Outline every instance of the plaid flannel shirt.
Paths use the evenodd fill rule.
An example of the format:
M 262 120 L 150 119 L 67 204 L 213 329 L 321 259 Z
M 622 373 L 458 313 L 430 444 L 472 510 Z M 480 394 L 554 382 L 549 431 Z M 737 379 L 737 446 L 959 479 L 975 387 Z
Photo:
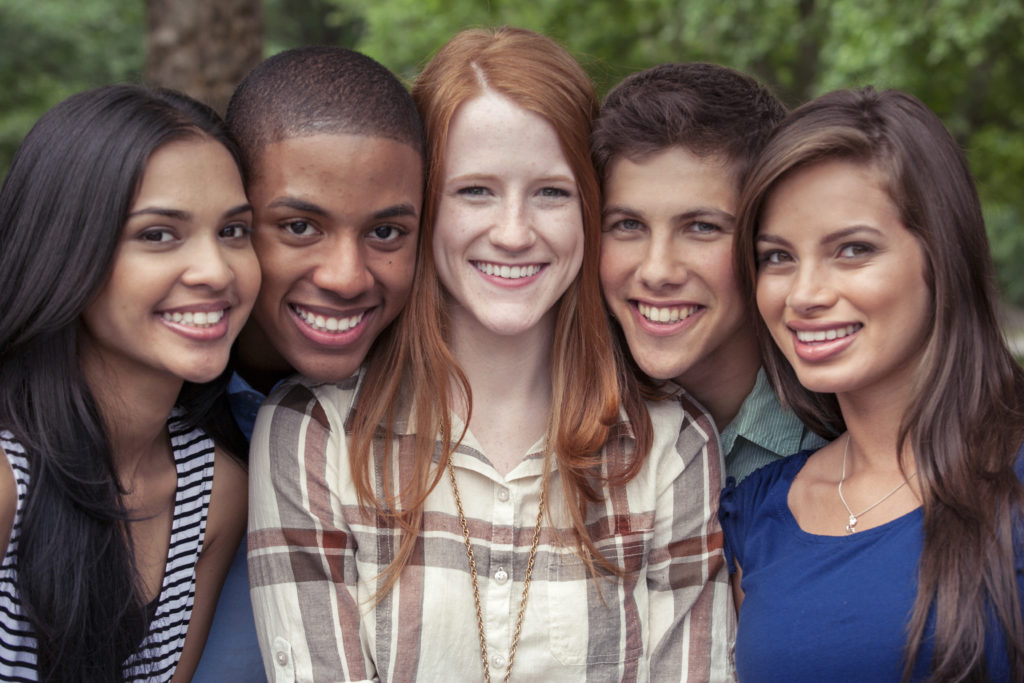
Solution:
M 361 373 L 340 384 L 322 384 L 299 378 L 282 384 L 261 408 L 252 442 L 248 555 L 252 599 L 264 662 L 270 681 L 418 681 L 482 679 L 481 649 L 465 544 L 450 484 L 445 476 L 426 499 L 422 530 L 411 559 L 394 588 L 375 604 L 379 575 L 395 555 L 400 534 L 393 522 L 358 504 L 349 468 L 345 425 L 360 389 Z M 548 508 L 540 538 L 513 675 L 517 681 L 732 681 L 731 649 L 736 625 L 717 516 L 723 466 L 711 417 L 682 392 L 677 400 L 648 404 L 656 438 L 640 473 L 626 485 L 605 490 L 605 500 L 590 507 L 586 525 L 598 550 L 627 572 L 591 577 L 573 548 L 557 468 L 549 475 Z M 496 472 L 468 430 L 452 458 L 475 555 L 491 675 L 504 677 L 536 520 L 544 466 L 542 441 L 506 477 Z M 390 453 L 383 453 L 383 438 L 375 447 L 376 458 L 392 457 L 392 475 L 402 479 L 414 445 L 408 414 L 397 423 Z M 633 439 L 629 423 L 621 422 L 603 451 L 607 463 L 630 457 Z M 378 462 L 373 486 L 379 491 L 385 482 Z

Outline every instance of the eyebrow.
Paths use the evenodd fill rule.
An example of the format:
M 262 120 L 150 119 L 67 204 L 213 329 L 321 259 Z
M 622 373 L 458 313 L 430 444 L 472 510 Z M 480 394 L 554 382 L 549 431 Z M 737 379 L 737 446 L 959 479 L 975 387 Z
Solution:
M 373 214 L 374 219 L 383 219 L 410 216 L 415 218 L 418 214 L 416 207 L 409 203 L 401 203 L 379 210 Z
M 819 242 L 826 244 L 840 241 L 858 233 L 867 232 L 877 236 L 882 236 L 881 232 L 871 226 L 860 224 L 834 231 L 825 235 Z M 762 242 L 774 244 L 789 245 L 789 241 L 779 236 L 768 234 L 758 234 L 756 238 L 756 242 Z
M 281 197 L 268 204 L 268 209 L 281 208 L 287 208 L 320 216 L 328 216 L 329 212 L 320 206 L 307 201 L 291 197 Z M 371 216 L 375 220 L 408 216 L 415 218 L 419 215 L 416 207 L 409 203 L 401 203 L 375 211 Z
M 162 207 L 146 207 L 127 214 L 129 219 L 143 215 L 151 215 L 165 217 L 173 220 L 185 222 L 192 220 L 193 216 L 192 212 L 179 209 L 166 208 Z M 246 203 L 230 208 L 221 215 L 226 218 L 253 211 L 251 204 Z
M 292 197 L 281 197 L 268 204 L 267 208 L 289 208 L 298 211 L 324 216 L 328 214 L 326 210 L 316 204 Z
M 671 216 L 673 221 L 685 221 L 704 216 L 714 216 L 724 218 L 731 221 L 737 220 L 734 215 L 728 212 L 718 209 L 710 207 L 698 207 L 691 210 Z M 613 214 L 618 214 L 632 218 L 643 218 L 644 214 L 628 206 L 614 205 L 606 206 L 602 211 L 602 219 Z

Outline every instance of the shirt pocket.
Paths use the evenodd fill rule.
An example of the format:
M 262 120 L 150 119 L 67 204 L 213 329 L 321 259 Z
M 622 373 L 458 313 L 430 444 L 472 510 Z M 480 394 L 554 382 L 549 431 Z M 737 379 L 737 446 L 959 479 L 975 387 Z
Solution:
M 547 573 L 547 606 L 551 655 L 563 665 L 574 666 L 614 665 L 640 658 L 646 648 L 647 611 L 646 558 L 652 533 L 642 531 L 596 541 L 595 545 L 605 557 L 628 570 L 620 577 L 596 566 L 596 580 L 573 548 L 563 548 L 553 555 Z

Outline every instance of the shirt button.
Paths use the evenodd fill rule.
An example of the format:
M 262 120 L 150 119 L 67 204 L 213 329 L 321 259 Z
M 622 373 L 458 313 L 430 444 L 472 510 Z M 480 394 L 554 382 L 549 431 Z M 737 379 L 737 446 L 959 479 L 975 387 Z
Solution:
M 491 664 L 493 668 L 498 669 L 503 669 L 506 665 L 506 660 L 504 656 L 500 655 L 494 655 L 491 659 Z
M 504 502 L 508 501 L 510 496 L 508 490 L 504 488 L 498 489 L 497 496 L 500 502 Z
M 288 655 L 283 651 L 278 651 L 276 654 L 276 659 L 277 663 L 281 666 L 287 666 L 288 662 Z
M 503 568 L 499 568 L 494 576 L 495 581 L 500 584 L 504 584 L 508 580 L 509 576 L 507 572 Z

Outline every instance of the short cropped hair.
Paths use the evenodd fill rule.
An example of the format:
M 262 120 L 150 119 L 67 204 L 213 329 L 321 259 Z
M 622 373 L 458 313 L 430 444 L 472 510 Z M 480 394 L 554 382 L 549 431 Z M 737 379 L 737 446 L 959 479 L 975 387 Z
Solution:
M 247 180 L 251 180 L 258 171 L 258 161 L 267 145 L 289 138 L 325 134 L 349 134 L 385 138 L 409 145 L 423 157 L 425 146 L 423 128 L 416 108 L 406 88 L 387 68 L 365 55 L 340 47 L 318 46 L 288 50 L 266 60 L 251 71 L 237 88 L 229 103 L 226 120 L 231 133 L 241 147 Z
M 609 92 L 605 99 L 591 137 L 591 151 L 594 163 L 602 180 L 606 182 L 610 164 L 620 156 L 637 162 L 652 154 L 677 145 L 701 157 L 721 156 L 734 167 L 739 179 L 764 145 L 773 129 L 785 117 L 786 109 L 770 90 L 748 75 L 721 65 L 695 62 L 663 64 L 628 76 Z

